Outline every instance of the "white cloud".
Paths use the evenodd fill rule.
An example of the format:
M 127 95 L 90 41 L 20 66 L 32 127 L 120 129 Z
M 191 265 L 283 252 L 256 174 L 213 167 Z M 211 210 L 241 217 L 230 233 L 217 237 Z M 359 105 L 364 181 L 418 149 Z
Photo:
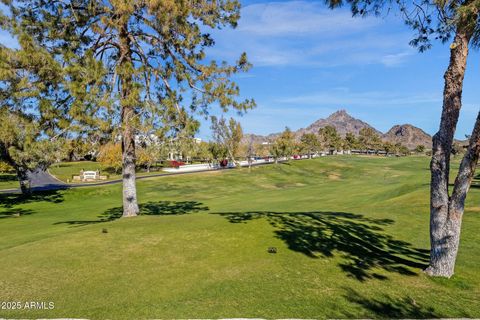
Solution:
M 331 35 L 356 32 L 367 29 L 378 24 L 378 20 L 370 19 L 353 19 L 348 11 L 342 11 L 334 14 L 329 10 L 318 3 L 302 1 L 288 1 L 286 2 L 270 2 L 246 6 L 242 11 L 242 17 L 239 30 L 243 32 L 247 32 L 253 35 L 266 36 L 282 36 L 317 33 L 322 32 Z
M 441 97 L 437 94 L 408 94 L 408 95 L 389 92 L 378 91 L 356 92 L 352 92 L 345 88 L 335 88 L 337 89 L 326 91 L 321 91 L 313 94 L 291 97 L 280 98 L 275 102 L 286 104 L 296 104 L 320 106 L 324 105 L 335 106 L 367 106 L 371 107 L 380 106 L 406 106 L 410 105 L 417 107 L 422 104 L 429 104 L 441 102 Z
M 286 66 L 329 67 L 360 64 L 381 64 L 387 66 L 396 66 L 404 63 L 413 52 L 408 45 L 409 33 L 401 26 L 402 32 L 394 32 L 389 28 L 388 33 L 384 29 L 386 23 L 383 19 L 373 17 L 365 18 L 353 18 L 348 10 L 329 10 L 321 2 L 291 1 L 283 2 L 270 2 L 248 5 L 242 9 L 242 16 L 237 29 L 233 30 L 226 29 L 213 32 L 217 45 L 209 50 L 210 54 L 217 58 L 233 61 L 244 51 L 248 54 L 250 60 L 255 67 L 268 66 Z
M 381 60 L 382 64 L 389 67 L 397 66 L 403 63 L 410 56 L 414 54 L 414 50 L 412 49 L 413 50 L 398 53 L 385 55 Z

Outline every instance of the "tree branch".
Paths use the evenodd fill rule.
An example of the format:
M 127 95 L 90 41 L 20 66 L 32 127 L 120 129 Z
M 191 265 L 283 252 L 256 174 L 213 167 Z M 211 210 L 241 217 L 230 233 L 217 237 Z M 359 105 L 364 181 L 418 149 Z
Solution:
M 470 140 L 469 146 L 460 166 L 458 174 L 454 184 L 454 187 L 451 199 L 453 210 L 450 210 L 450 214 L 454 214 L 459 211 L 457 209 L 461 209 L 464 207 L 464 203 L 473 178 L 480 154 L 480 112 L 479 112 Z

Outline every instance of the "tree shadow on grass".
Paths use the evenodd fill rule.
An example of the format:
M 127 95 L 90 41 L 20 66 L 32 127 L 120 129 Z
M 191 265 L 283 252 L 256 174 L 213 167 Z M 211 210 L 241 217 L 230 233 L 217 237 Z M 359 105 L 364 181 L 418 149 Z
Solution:
M 18 181 L 17 175 L 16 174 L 8 173 L 0 173 L 0 182 L 11 182 Z
M 424 269 L 428 264 L 429 250 L 413 248 L 411 244 L 400 240 L 396 240 L 391 236 L 385 233 L 381 227 L 392 224 L 394 220 L 386 219 L 374 219 L 358 214 L 339 212 L 283 212 L 257 211 L 255 212 L 241 212 L 215 213 L 227 218 L 231 223 L 244 223 L 254 219 L 265 218 L 275 229 L 276 236 L 285 242 L 291 250 L 302 253 L 312 258 L 332 257 L 336 252 L 343 258 L 339 266 L 347 275 L 361 281 L 373 278 L 383 280 L 388 278 L 376 271 L 380 269 L 405 275 L 417 275 L 411 268 Z
M 472 181 L 471 186 L 471 188 L 480 188 L 480 174 L 477 174 Z
M 11 218 L 17 218 L 22 216 L 29 215 L 33 214 L 35 211 L 30 209 L 14 208 L 10 209 L 7 209 L 0 212 L 0 219 Z
M 63 202 L 64 199 L 61 190 L 50 190 L 48 191 L 34 191 L 31 195 L 15 194 L 0 194 L 0 219 L 12 217 L 17 217 L 25 215 L 29 215 L 35 213 L 35 211 L 31 209 L 18 208 L 18 206 L 30 203 L 42 202 L 59 203 Z
M 156 202 L 148 202 L 143 204 L 139 204 L 140 215 L 182 215 L 203 211 L 207 211 L 210 209 L 201 203 L 196 201 L 158 201 Z M 113 221 L 122 217 L 123 211 L 123 207 L 115 207 L 107 210 L 98 216 L 99 220 L 86 220 L 70 221 L 58 222 L 54 224 L 67 224 L 81 226 Z
M 405 297 L 400 299 L 385 295 L 375 298 L 369 298 L 363 297 L 357 292 L 351 289 L 347 289 L 347 292 L 344 297 L 350 302 L 357 304 L 367 311 L 369 314 L 353 314 L 346 316 L 350 318 L 357 318 L 370 317 L 374 314 L 374 318 L 391 319 L 430 319 L 443 317 L 436 313 L 432 307 L 426 307 L 419 305 L 412 297 Z

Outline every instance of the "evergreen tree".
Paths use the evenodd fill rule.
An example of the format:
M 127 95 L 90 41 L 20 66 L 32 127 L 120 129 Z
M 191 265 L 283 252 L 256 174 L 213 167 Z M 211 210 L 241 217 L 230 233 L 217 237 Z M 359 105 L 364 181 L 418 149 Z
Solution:
M 360 130 L 358 140 L 361 147 L 367 150 L 379 150 L 382 146 L 382 142 L 380 136 L 371 128 L 369 128 L 365 127 Z
M 313 133 L 305 133 L 300 138 L 301 146 L 302 151 L 307 152 L 307 153 L 310 159 L 313 153 L 319 152 L 320 144 L 318 137 Z
M 213 160 L 218 162 L 226 158 L 228 154 L 228 151 L 224 145 L 217 142 L 209 142 L 209 144 L 208 149 L 210 153 Z
M 353 133 L 347 132 L 345 138 L 343 141 L 343 146 L 345 150 L 351 150 L 359 148 L 359 142 L 356 136 Z
M 13 167 L 17 175 L 22 193 L 26 194 L 30 193 L 29 173 L 39 170 L 45 170 L 53 163 L 63 158 L 62 151 L 63 138 L 70 124 L 67 106 L 57 101 L 65 96 L 65 90 L 62 80 L 63 71 L 60 65 L 53 60 L 48 52 L 37 46 L 32 38 L 7 24 L 5 27 L 18 37 L 20 49 L 11 49 L 0 45 L 0 159 Z
M 342 145 L 342 140 L 335 127 L 331 126 L 326 126 L 324 127 L 319 129 L 319 135 L 322 146 L 325 149 L 331 150 L 335 150 L 336 151 L 341 149 Z
M 213 46 L 214 41 L 207 30 L 228 26 L 236 27 L 240 12 L 240 6 L 237 0 L 206 1 L 146 0 L 118 1 L 78 0 L 53 1 L 34 0 L 5 1 L 12 13 L 12 23 L 26 30 L 53 55 L 68 66 L 76 105 L 94 119 L 108 115 L 115 120 L 122 138 L 123 216 L 135 216 L 139 213 L 135 179 L 135 133 L 145 120 L 154 124 L 169 123 L 181 123 L 187 120 L 192 112 L 206 113 L 209 105 L 217 103 L 223 111 L 231 107 L 242 112 L 254 106 L 254 102 L 250 100 L 238 102 L 235 97 L 239 94 L 239 87 L 228 79 L 234 73 L 247 70 L 250 66 L 244 53 L 234 65 L 207 60 L 205 48 Z M 190 104 L 184 100 L 187 89 L 191 98 Z
M 292 155 L 294 151 L 295 144 L 294 135 L 292 131 L 287 127 L 286 127 L 279 137 L 276 138 L 274 142 L 270 146 L 270 152 L 274 158 L 277 164 L 280 157 L 286 157 L 287 161 L 289 160 Z

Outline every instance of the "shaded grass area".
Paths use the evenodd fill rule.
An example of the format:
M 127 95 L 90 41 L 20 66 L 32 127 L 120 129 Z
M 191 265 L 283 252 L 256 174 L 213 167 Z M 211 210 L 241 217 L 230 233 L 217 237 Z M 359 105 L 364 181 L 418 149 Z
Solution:
M 143 180 L 138 182 L 142 216 L 121 220 L 121 185 L 65 190 L 35 195 L 33 199 L 11 196 L 0 197 L 0 261 L 0 301 L 55 301 L 55 310 L 0 311 L 0 317 L 20 318 L 69 317 L 101 319 L 264 317 L 271 318 L 390 318 L 479 317 L 480 280 L 478 266 L 480 262 L 479 236 L 480 190 L 473 188 L 468 198 L 456 274 L 451 280 L 427 278 L 422 272 L 428 260 L 428 159 L 422 157 L 394 158 L 352 157 L 344 156 L 292 162 L 286 165 L 254 167 L 250 173 L 245 169 Z M 268 253 L 270 247 L 276 248 L 277 254 Z
M 183 201 L 179 202 L 167 201 L 159 201 L 155 202 L 151 201 L 150 202 L 139 204 L 139 208 L 141 212 L 141 215 L 180 215 L 203 211 L 208 211 L 208 207 L 204 206 L 200 203 L 195 201 Z M 97 220 L 85 221 L 87 220 L 75 220 L 59 222 L 55 224 L 66 224 L 84 226 L 84 225 L 100 223 L 112 221 L 121 218 L 123 213 L 123 207 L 117 207 L 109 209 L 99 216 Z
M 13 173 L 0 173 L 0 190 L 3 189 L 11 189 L 18 188 L 19 184 L 17 178 L 17 176 Z
M 361 281 L 373 278 L 383 280 L 387 277 L 374 271 L 379 268 L 391 272 L 395 272 L 405 275 L 417 275 L 407 267 L 418 269 L 427 268 L 428 250 L 413 248 L 410 243 L 394 239 L 390 236 L 383 233 L 382 226 L 395 223 L 390 219 L 372 219 L 359 214 L 340 212 L 264 212 L 219 213 L 233 223 L 239 223 L 261 218 L 265 218 L 274 227 L 276 237 L 284 241 L 289 249 L 302 253 L 311 258 L 327 258 L 337 254 L 341 255 L 344 259 L 340 265 L 341 270 L 349 276 Z

